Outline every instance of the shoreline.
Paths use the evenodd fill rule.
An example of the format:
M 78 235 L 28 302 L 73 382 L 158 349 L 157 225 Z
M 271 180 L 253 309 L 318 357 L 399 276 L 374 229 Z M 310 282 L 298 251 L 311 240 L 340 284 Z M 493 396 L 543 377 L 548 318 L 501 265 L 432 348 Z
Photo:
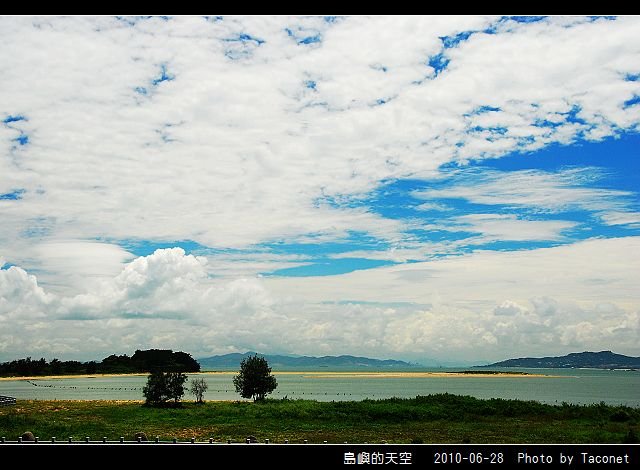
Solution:
M 459 372 L 407 372 L 369 371 L 365 372 L 355 371 L 273 371 L 272 375 L 300 375 L 310 378 L 335 378 L 339 377 L 350 378 L 457 378 L 470 377 L 487 378 L 491 377 L 500 378 L 510 377 L 515 378 L 559 378 L 568 376 L 555 376 L 542 374 L 518 373 L 479 373 L 467 374 Z M 83 379 L 123 377 L 146 377 L 150 373 L 128 373 L 126 374 L 95 374 L 61 375 L 0 377 L 0 381 L 23 381 L 46 380 Z M 185 374 L 198 376 L 203 375 L 236 375 L 238 371 L 204 371 L 193 373 L 195 372 Z

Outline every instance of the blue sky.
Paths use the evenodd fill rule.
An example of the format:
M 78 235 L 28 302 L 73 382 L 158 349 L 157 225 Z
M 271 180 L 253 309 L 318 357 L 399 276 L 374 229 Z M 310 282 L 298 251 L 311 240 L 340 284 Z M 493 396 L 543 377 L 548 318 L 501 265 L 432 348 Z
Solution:
M 272 353 L 347 354 L 452 362 L 604 349 L 638 355 L 640 324 L 637 288 L 640 242 L 640 52 L 637 18 L 630 17 L 250 17 L 150 17 L 7 17 L 0 19 L 0 60 L 10 65 L 0 79 L 0 317 L 11 328 L 0 332 L 0 359 L 27 354 L 87 358 L 145 347 L 184 348 L 198 355 L 253 350 Z

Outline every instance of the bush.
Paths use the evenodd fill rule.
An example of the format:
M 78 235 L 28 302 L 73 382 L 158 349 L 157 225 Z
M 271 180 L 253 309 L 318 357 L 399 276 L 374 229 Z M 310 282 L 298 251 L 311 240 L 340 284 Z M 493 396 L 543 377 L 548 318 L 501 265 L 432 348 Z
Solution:
M 618 410 L 612 414 L 610 420 L 616 422 L 624 422 L 629 421 L 631 417 L 630 416 L 625 410 Z
M 623 438 L 623 443 L 626 444 L 636 444 L 640 443 L 640 439 L 638 435 L 635 433 L 633 429 L 629 429 L 629 430 L 624 439 Z

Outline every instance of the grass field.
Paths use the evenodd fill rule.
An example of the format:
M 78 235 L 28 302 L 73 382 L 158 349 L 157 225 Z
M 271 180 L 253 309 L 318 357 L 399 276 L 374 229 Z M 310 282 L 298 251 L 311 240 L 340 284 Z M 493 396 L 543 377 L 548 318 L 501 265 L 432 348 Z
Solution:
M 225 441 L 231 439 L 238 442 L 253 434 L 260 441 L 268 438 L 271 442 L 301 442 L 305 439 L 311 442 L 393 443 L 622 443 L 639 434 L 640 409 L 601 404 L 582 406 L 564 404 L 556 406 L 524 401 L 498 399 L 486 400 L 446 394 L 407 399 L 366 400 L 357 402 L 321 402 L 302 400 L 267 400 L 262 403 L 240 402 L 209 402 L 203 405 L 185 402 L 181 408 L 149 408 L 138 402 L 90 401 L 19 401 L 15 407 L 0 408 L 0 435 L 12 441 L 28 430 L 45 441 L 55 435 L 59 441 L 68 437 L 117 440 L 121 436 L 130 441 L 136 432 L 143 431 L 151 439 L 158 435 L 161 440 L 188 439 Z

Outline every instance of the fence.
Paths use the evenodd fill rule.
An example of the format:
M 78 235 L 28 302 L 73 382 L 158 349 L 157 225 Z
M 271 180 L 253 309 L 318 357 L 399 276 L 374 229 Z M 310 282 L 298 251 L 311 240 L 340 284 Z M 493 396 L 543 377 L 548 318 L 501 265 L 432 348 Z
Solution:
M 161 441 L 158 436 L 152 440 L 146 440 L 139 438 L 135 440 L 125 440 L 124 436 L 116 440 L 108 440 L 106 436 L 99 440 L 92 440 L 89 436 L 82 439 L 74 439 L 70 437 L 67 439 L 58 439 L 52 436 L 50 440 L 43 440 L 36 436 L 25 439 L 19 437 L 15 440 L 7 439 L 4 435 L 0 439 L 0 444 L 28 444 L 47 443 L 54 444 L 58 443 L 63 444 L 79 444 L 83 443 L 88 444 L 114 444 L 118 443 L 123 444 L 172 444 L 203 444 L 207 443 L 212 444 L 261 444 L 257 440 L 251 436 L 242 441 L 237 441 L 229 439 L 225 440 L 215 440 L 212 437 L 207 440 L 198 441 L 194 438 L 187 440 L 180 440 L 176 439 Z M 276 442 L 265 439 L 263 444 L 268 444 L 271 442 L 278 444 L 290 444 L 289 438 L 281 442 Z M 302 441 L 297 443 L 308 444 L 308 439 Z M 322 442 L 327 445 L 327 440 Z
M 0 396 L 0 407 L 5 406 L 12 406 L 16 404 L 16 398 L 5 396 Z

